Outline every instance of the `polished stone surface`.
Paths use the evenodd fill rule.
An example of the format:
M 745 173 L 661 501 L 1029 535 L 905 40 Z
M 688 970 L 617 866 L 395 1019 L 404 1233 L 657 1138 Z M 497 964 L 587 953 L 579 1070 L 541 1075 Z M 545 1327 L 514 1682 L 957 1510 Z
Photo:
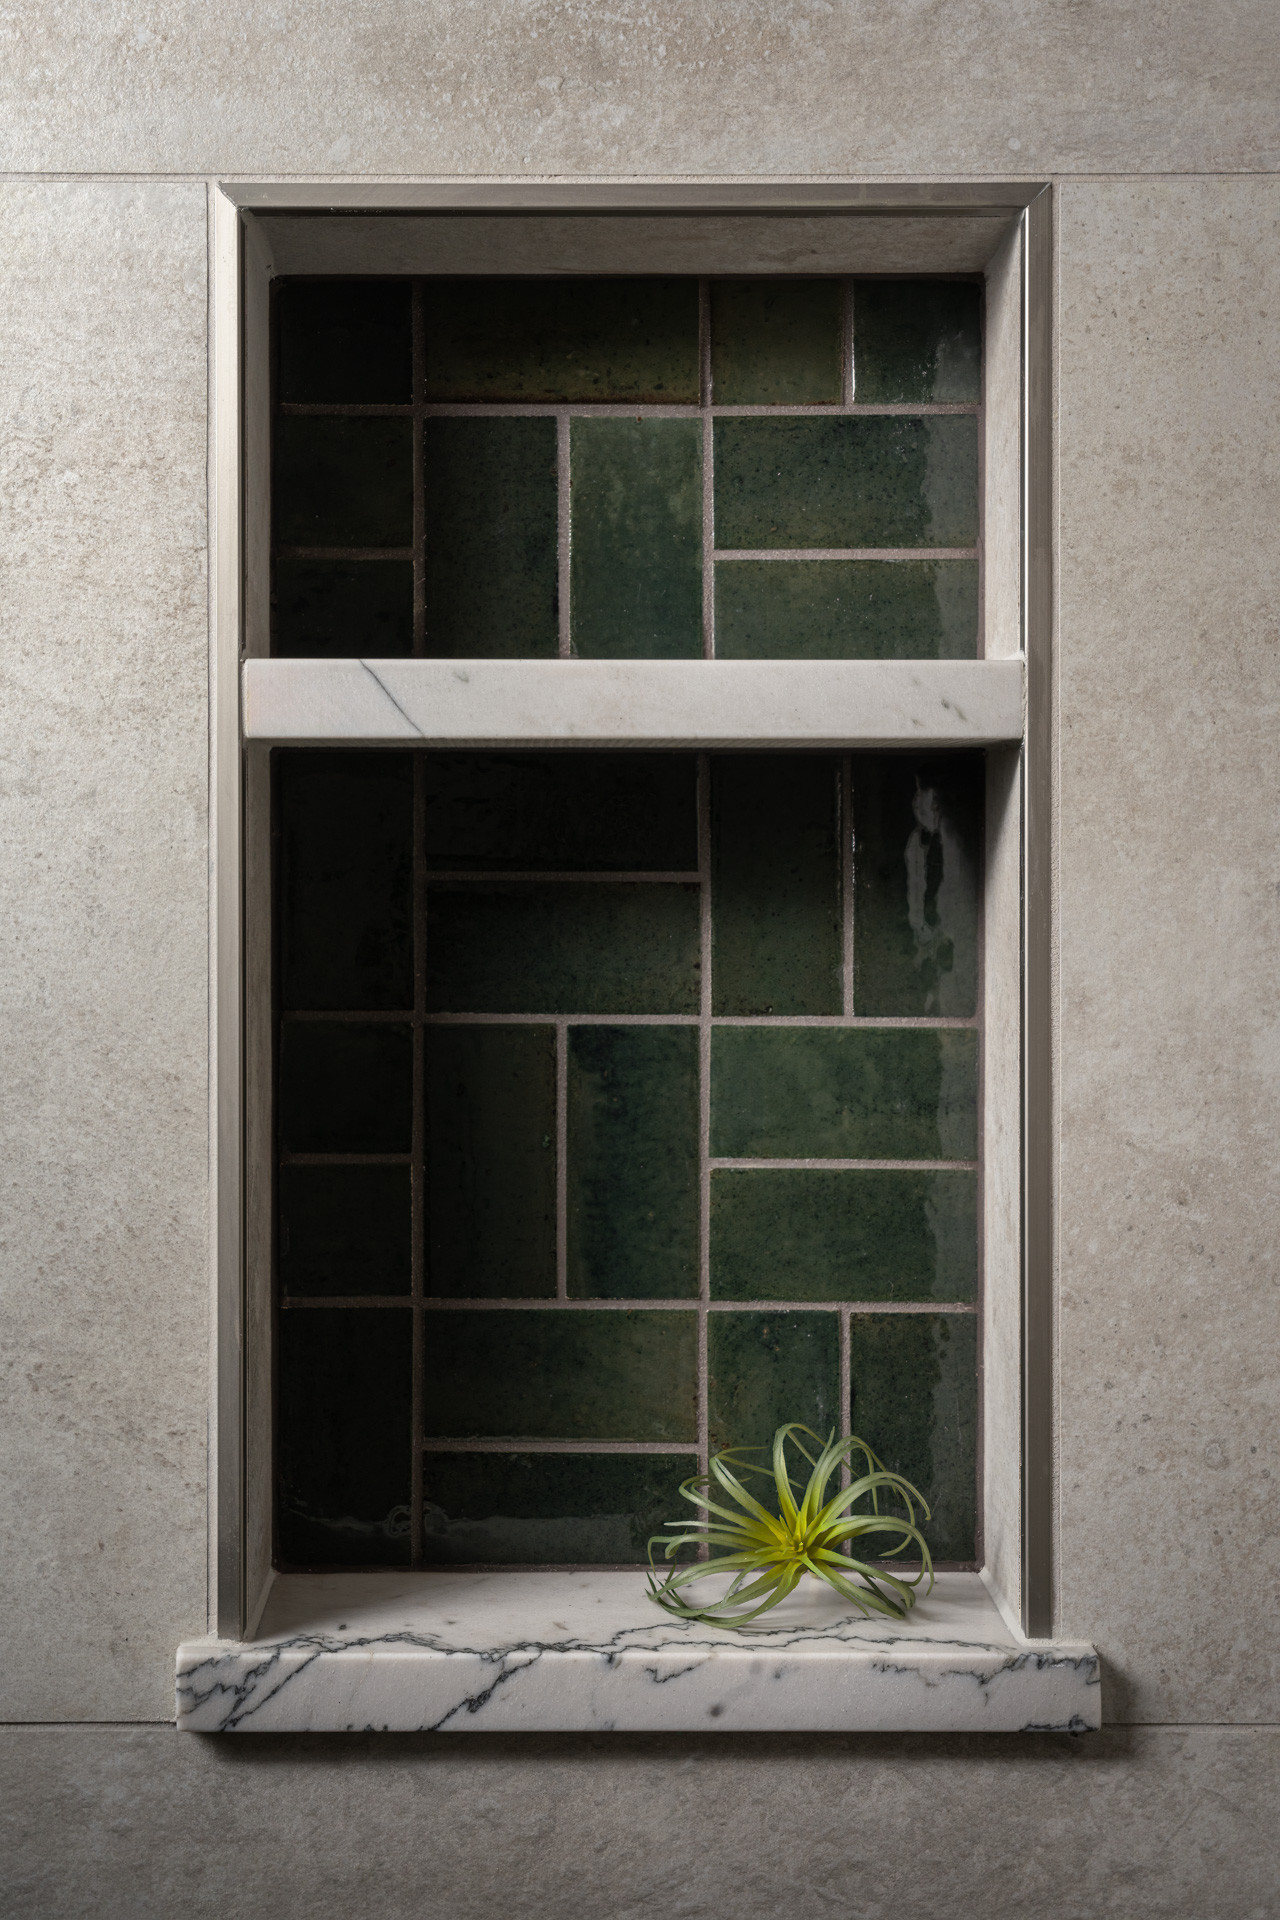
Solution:
M 408 1730 L 465 1731 L 758 1731 L 815 1730 L 1085 1731 L 1100 1724 L 1101 1694 L 1096 1656 L 1090 1646 L 1018 1642 L 975 1575 L 944 1574 L 905 1623 L 860 1618 L 847 1602 L 811 1581 L 746 1633 L 671 1620 L 647 1600 L 643 1572 L 295 1576 L 278 1579 L 257 1632 L 248 1644 L 189 1641 L 178 1654 L 178 1725 L 191 1732 Z

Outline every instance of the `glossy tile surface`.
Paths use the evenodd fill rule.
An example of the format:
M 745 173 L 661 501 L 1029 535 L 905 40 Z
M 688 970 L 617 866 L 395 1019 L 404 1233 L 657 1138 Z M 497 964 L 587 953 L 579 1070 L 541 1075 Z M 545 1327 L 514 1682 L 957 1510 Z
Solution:
M 413 763 L 405 753 L 290 751 L 277 755 L 279 990 L 283 1007 L 298 1010 L 385 1010 L 411 1007 L 413 996 L 412 911 Z
M 304 559 L 283 555 L 275 559 L 272 604 L 272 652 L 279 656 L 304 658 L 361 657 L 376 659 L 409 656 L 413 646 L 413 564 L 407 560 L 362 560 Z
M 403 1309 L 368 1308 L 355 1311 L 296 1309 L 278 1315 L 277 1523 L 281 1558 L 286 1565 L 406 1565 L 409 1558 L 411 1315 Z
M 277 1274 L 282 1297 L 348 1296 L 408 1294 L 411 1283 L 411 1179 L 409 1166 L 281 1166 L 277 1174 Z
M 644 1563 L 648 1539 L 683 1505 L 677 1490 L 681 1480 L 696 1471 L 696 1456 L 625 1456 L 614 1454 L 428 1454 L 424 1466 L 424 1560 L 429 1565 L 485 1564 Z
M 666 883 L 569 883 L 432 884 L 428 899 L 428 1005 L 432 1011 L 528 1013 L 690 1013 L 698 1010 L 698 888 Z
M 978 568 L 976 561 L 911 561 L 767 560 L 716 563 L 715 648 L 717 659 L 956 659 L 977 657 L 979 611 Z
M 710 1438 L 713 1449 L 729 1446 L 764 1449 L 758 1463 L 767 1467 L 774 1433 L 779 1424 L 798 1420 L 824 1435 L 843 1421 L 839 1401 L 839 1325 L 834 1312 L 717 1312 L 709 1316 L 708 1341 Z M 756 1496 L 765 1482 L 751 1483 Z
M 859 402 L 977 402 L 981 395 L 981 286 L 976 282 L 916 279 L 857 280 L 854 292 L 854 349 L 855 399 Z
M 854 757 L 855 898 L 855 1011 L 866 1016 L 969 1016 L 976 1012 L 984 770 L 980 755 L 942 754 L 922 757 L 885 754 Z
M 971 1158 L 977 1149 L 977 1049 L 975 1032 L 963 1029 L 721 1028 L 713 1034 L 711 1143 L 713 1155 L 735 1157 L 894 1159 Z
M 424 513 L 426 532 L 426 652 L 436 657 L 554 657 L 558 646 L 556 421 L 548 418 L 428 418 L 424 422 Z
M 411 289 L 407 280 L 285 280 L 276 283 L 275 304 L 277 347 L 277 398 L 284 403 L 404 403 L 412 399 L 412 344 Z
M 628 401 L 696 404 L 698 397 L 698 290 L 692 278 L 557 279 L 493 278 L 435 281 L 425 295 L 427 398 L 438 401 Z
M 718 405 L 838 403 L 842 399 L 844 289 L 838 280 L 774 279 L 713 280 L 710 287 L 713 401 Z
M 698 1036 L 695 1027 L 629 1027 L 589 1026 L 568 1029 L 568 1290 L 571 1297 L 672 1298 L 698 1295 Z
M 275 419 L 273 473 L 273 537 L 278 546 L 408 548 L 413 536 L 412 427 L 405 418 L 285 415 Z
M 292 1021 L 283 1024 L 280 1035 L 279 1066 L 280 1139 L 285 1151 L 315 1153 L 408 1153 L 411 1142 L 412 1033 L 408 1024 Z
M 636 753 L 512 753 L 500 754 L 432 754 L 426 758 L 425 858 L 429 868 L 466 870 L 621 871 L 689 872 L 697 869 L 697 762 L 692 754 Z
M 696 1315 L 678 1310 L 543 1311 L 461 1310 L 432 1313 L 427 1329 L 425 1359 L 425 1432 L 430 1436 L 499 1436 L 656 1441 L 691 1440 L 695 1435 Z
M 925 1496 L 933 1516 L 922 1528 L 936 1560 L 973 1561 L 976 1553 L 976 1430 L 977 1426 L 976 1315 L 853 1315 L 851 1322 L 852 1425 L 888 1468 L 905 1476 Z
M 977 1175 L 970 1171 L 718 1169 L 711 1174 L 711 1292 L 717 1300 L 973 1301 L 977 1290 Z
M 573 652 L 589 658 L 698 658 L 702 652 L 702 515 L 701 484 L 702 428 L 697 419 L 574 418 L 570 427 L 572 540 L 571 549 L 571 629 Z
M 426 1289 L 432 1295 L 448 1297 L 521 1297 L 554 1294 L 556 1285 L 556 1100 L 555 1033 L 549 1026 L 433 1026 L 424 1032 L 427 1146 L 426 1219 Z
M 840 762 L 834 755 L 717 755 L 712 763 L 712 994 L 716 1015 L 831 1014 L 841 1011 L 841 867 L 839 850 Z
M 978 441 L 976 419 L 967 415 L 717 419 L 715 430 L 715 524 L 718 549 L 969 547 L 978 535 Z

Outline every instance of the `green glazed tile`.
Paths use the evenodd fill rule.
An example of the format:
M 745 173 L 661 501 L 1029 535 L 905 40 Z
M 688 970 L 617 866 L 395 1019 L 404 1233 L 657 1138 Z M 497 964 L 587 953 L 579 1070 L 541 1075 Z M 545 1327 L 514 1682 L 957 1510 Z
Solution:
M 556 421 L 549 418 L 428 418 L 424 424 L 427 653 L 439 657 L 554 657 L 558 646 Z
M 678 1495 L 679 1483 L 696 1471 L 696 1456 L 642 1456 L 575 1454 L 428 1454 L 424 1466 L 424 1558 L 428 1564 L 544 1565 L 549 1564 L 638 1564 L 646 1561 L 647 1540 L 682 1508 L 694 1515 Z
M 552 1027 L 502 1026 L 438 1026 L 426 1032 L 427 1191 L 426 1195 L 427 1291 L 435 1296 L 512 1298 L 556 1293 L 555 1035 Z
M 698 1035 L 695 1027 L 571 1027 L 568 1046 L 568 1292 L 575 1297 L 670 1298 L 698 1295 L 699 1183 Z
M 411 1138 L 412 1030 L 408 1024 L 324 1021 L 283 1023 L 280 1036 L 279 1091 L 281 1146 L 288 1152 L 353 1153 L 393 1153 L 409 1151 Z
M 719 418 L 715 426 L 715 524 L 718 549 L 969 547 L 976 542 L 978 530 L 977 422 L 973 415 Z
M 855 281 L 854 304 L 855 399 L 859 402 L 978 402 L 981 391 L 981 288 L 975 283 L 924 279 L 862 280 Z
M 978 629 L 978 569 L 976 561 L 727 560 L 716 563 L 715 656 L 727 659 L 944 659 L 976 657 Z
M 977 1149 L 977 1035 L 970 1029 L 718 1028 L 714 1030 L 712 1052 L 712 1154 L 727 1157 L 894 1159 L 973 1158 Z
M 843 383 L 842 286 L 838 280 L 773 279 L 712 281 L 711 289 L 713 400 L 719 405 L 840 403 Z
M 717 755 L 712 762 L 712 831 L 713 1009 L 717 1015 L 806 1015 L 839 1013 L 842 1009 L 838 758 L 815 754 Z
M 699 894 L 696 886 L 660 883 L 566 883 L 431 885 L 428 898 L 428 1004 L 431 1011 L 557 1013 L 693 1013 L 699 1006 Z
M 829 1312 L 751 1312 L 711 1313 L 708 1324 L 709 1426 L 712 1451 L 727 1447 L 770 1448 L 777 1426 L 799 1420 L 823 1436 L 842 1423 L 839 1402 L 839 1316 Z M 770 1463 L 767 1450 L 760 1457 L 761 1466 Z M 753 1493 L 763 1485 L 752 1482 Z
M 411 654 L 413 641 L 413 568 L 412 561 L 304 559 L 284 555 L 275 560 L 272 606 L 272 652 L 281 657 L 323 658 L 361 656 L 369 658 L 403 657 Z
M 870 754 L 854 756 L 855 900 L 855 1010 L 859 1015 L 972 1017 L 976 1009 L 979 905 L 985 761 L 981 753 L 944 753 L 924 757 Z
M 429 868 L 470 870 L 615 871 L 689 872 L 697 869 L 697 757 L 691 754 L 581 752 L 577 753 L 431 754 L 425 757 L 426 789 L 425 859 Z
M 477 1311 L 464 1309 L 431 1313 L 425 1334 L 425 1432 L 432 1437 L 514 1437 L 654 1441 L 691 1440 L 695 1433 L 697 1321 L 693 1311 Z
M 280 1292 L 286 1297 L 408 1294 L 411 1282 L 411 1195 L 409 1166 L 285 1166 L 277 1173 L 277 1261 Z
M 412 399 L 412 338 L 411 289 L 407 280 L 358 279 L 278 280 L 275 290 L 278 355 L 278 398 L 285 403 L 406 403 Z
M 292 751 L 277 755 L 280 1002 L 287 1009 L 344 1011 L 410 1009 L 413 1001 L 412 902 L 413 768 L 407 753 Z
M 315 547 L 408 547 L 413 537 L 412 425 L 408 419 L 379 417 L 283 416 L 276 419 L 274 429 L 273 534 L 276 545 Z
M 933 1517 L 921 1528 L 936 1560 L 974 1561 L 976 1550 L 977 1325 L 975 1315 L 853 1315 L 851 1336 L 852 1428 L 878 1454 L 887 1468 L 903 1475 L 926 1497 Z M 888 1551 L 892 1543 L 881 1535 L 880 1552 Z
M 701 423 L 695 419 L 575 418 L 571 424 L 571 575 L 572 647 L 577 656 L 596 658 L 696 658 L 702 655 L 702 580 Z
M 944 1171 L 717 1169 L 711 1175 L 711 1297 L 728 1300 L 974 1300 L 977 1280 L 977 1174 L 967 1170 Z
M 403 1309 L 359 1308 L 286 1310 L 278 1319 L 277 1508 L 280 1559 L 286 1567 L 376 1565 L 399 1566 L 408 1564 L 412 1442 L 410 1419 L 412 1316 Z
M 426 295 L 427 398 L 435 401 L 526 402 L 626 401 L 698 404 L 698 287 L 694 278 L 482 278 L 433 281 Z

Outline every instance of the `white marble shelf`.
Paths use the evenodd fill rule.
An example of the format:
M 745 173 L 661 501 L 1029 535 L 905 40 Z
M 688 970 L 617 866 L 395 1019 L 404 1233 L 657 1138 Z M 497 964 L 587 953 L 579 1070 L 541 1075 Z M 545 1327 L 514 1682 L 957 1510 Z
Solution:
M 298 1575 L 277 1578 L 255 1637 L 246 1643 L 196 1639 L 178 1648 L 177 1726 L 196 1732 L 420 1730 L 479 1731 L 1088 1731 L 1102 1722 L 1098 1657 L 1088 1645 L 1023 1641 L 1010 1630 L 976 1574 L 943 1574 L 906 1623 L 868 1621 L 812 1580 L 748 1632 L 671 1621 L 647 1599 L 643 1575 L 635 1571 Z
M 770 661 L 311 659 L 254 659 L 243 664 L 242 714 L 245 739 L 270 743 L 391 742 L 474 748 L 506 744 L 534 747 L 622 745 L 713 748 L 786 746 L 843 747 L 912 743 L 964 746 L 1017 741 L 1023 726 L 1023 670 L 1021 660 L 875 661 Z

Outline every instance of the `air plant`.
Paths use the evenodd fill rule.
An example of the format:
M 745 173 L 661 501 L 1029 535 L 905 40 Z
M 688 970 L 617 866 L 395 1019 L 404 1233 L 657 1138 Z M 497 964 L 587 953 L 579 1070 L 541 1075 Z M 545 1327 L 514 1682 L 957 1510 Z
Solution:
M 926 1574 L 933 1585 L 931 1553 L 915 1522 L 917 1505 L 927 1520 L 931 1511 L 918 1490 L 900 1475 L 887 1470 L 865 1442 L 853 1435 L 824 1442 L 812 1429 L 794 1422 L 776 1429 L 770 1470 L 745 1458 L 764 1449 L 727 1449 L 712 1456 L 708 1472 L 683 1481 L 679 1494 L 704 1512 L 698 1519 L 668 1522 L 673 1531 L 649 1539 L 650 1598 L 677 1618 L 738 1627 L 777 1605 L 793 1591 L 807 1572 L 819 1577 L 862 1612 L 904 1618 L 917 1599 L 915 1590 Z M 875 1533 L 897 1536 L 897 1543 L 876 1559 L 894 1556 L 914 1541 L 920 1552 L 921 1570 L 909 1579 L 868 1564 L 842 1548 Z M 713 1560 L 673 1567 L 660 1578 L 653 1548 L 661 1546 L 668 1562 L 683 1548 L 703 1544 L 725 1550 Z M 681 1590 L 713 1573 L 733 1573 L 731 1583 L 719 1599 L 706 1602 L 685 1597 Z M 738 1475 L 746 1473 L 772 1480 L 777 1495 L 777 1515 L 754 1498 Z M 860 1455 L 866 1471 L 828 1499 L 826 1487 L 845 1461 Z M 799 1498 L 785 1458 L 788 1440 L 812 1468 Z M 878 1511 L 882 1493 L 901 1501 L 906 1517 Z M 870 1497 L 870 1511 L 852 1512 L 856 1503 Z M 735 1503 L 738 1512 L 710 1497 L 717 1493 Z M 808 1436 L 818 1450 L 816 1459 L 799 1436 Z

